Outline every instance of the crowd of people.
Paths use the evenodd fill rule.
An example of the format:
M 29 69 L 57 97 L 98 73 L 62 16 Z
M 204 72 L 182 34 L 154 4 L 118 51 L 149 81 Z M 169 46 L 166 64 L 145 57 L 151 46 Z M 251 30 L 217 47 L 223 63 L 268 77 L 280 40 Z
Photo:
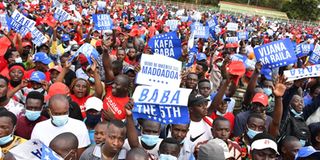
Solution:
M 283 74 L 284 71 L 316 65 L 309 62 L 309 54 L 299 58 L 296 63 L 266 71 L 262 63 L 255 59 L 254 48 L 279 40 L 289 38 L 295 46 L 302 43 L 318 45 L 320 36 L 320 27 L 307 26 L 271 21 L 264 17 L 244 15 L 236 16 L 207 11 L 203 12 L 166 5 L 136 2 L 103 1 L 104 5 L 94 0 L 79 0 L 75 1 L 61 0 L 48 1 L 44 0 L 34 1 L 13 0 L 9 2 L 0 0 L 0 12 L 9 16 L 16 10 L 35 22 L 36 27 L 48 40 L 38 47 L 33 43 L 31 34 L 22 35 L 1 25 L 0 56 L 0 135 L 1 159 L 28 159 L 28 154 L 21 149 L 18 154 L 14 149 L 22 146 L 30 140 L 38 139 L 63 159 L 98 160 L 178 160 L 233 160 L 285 160 L 320 159 L 320 77 L 299 78 L 289 82 Z M 176 122 L 165 124 L 147 119 L 138 119 L 133 116 L 134 101 L 132 96 L 138 84 L 135 83 L 136 76 L 141 70 L 140 61 L 142 54 L 154 54 L 147 42 L 154 36 L 170 32 L 170 28 L 165 22 L 174 19 L 179 21 L 176 33 L 181 41 L 182 56 L 177 59 L 182 62 L 181 83 L 180 87 L 192 90 L 188 100 L 188 110 L 190 121 L 187 125 Z M 213 16 L 217 18 L 217 30 L 208 38 L 193 38 L 190 27 L 196 21 L 204 25 Z M 109 30 L 95 30 L 92 18 L 92 14 L 109 14 L 112 20 L 113 28 Z M 233 43 L 226 42 L 227 37 L 235 36 L 236 32 L 227 30 L 228 23 L 238 23 L 238 31 L 246 31 L 249 37 Z M 62 23 L 48 19 L 59 6 L 75 18 Z M 87 42 L 99 52 L 99 57 L 88 57 L 84 54 L 76 54 L 77 50 Z M 245 57 L 246 61 L 233 60 L 238 55 Z M 193 57 L 189 56 L 191 51 L 195 53 Z M 195 40 L 190 47 L 190 39 Z M 111 105 L 120 109 L 115 111 Z

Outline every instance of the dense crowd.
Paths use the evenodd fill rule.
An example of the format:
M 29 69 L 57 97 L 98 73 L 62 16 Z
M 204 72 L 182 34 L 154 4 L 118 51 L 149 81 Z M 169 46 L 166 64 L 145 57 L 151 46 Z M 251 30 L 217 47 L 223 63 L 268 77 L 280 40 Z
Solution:
M 54 153 L 54 157 L 69 160 L 123 160 L 190 160 L 194 159 L 203 160 L 301 160 L 320 160 L 320 76 L 303 76 L 290 80 L 283 73 L 288 70 L 302 69 L 318 65 L 309 61 L 312 48 L 306 55 L 297 57 L 296 62 L 280 67 L 266 68 L 263 62 L 257 60 L 254 52 L 255 48 L 280 40 L 289 39 L 294 47 L 303 44 L 318 46 L 320 35 L 320 27 L 307 26 L 271 21 L 264 17 L 243 15 L 235 16 L 208 11 L 200 12 L 175 6 L 136 2 L 128 2 L 84 0 L 70 1 L 66 0 L 40 1 L 16 0 L 6 1 L 0 0 L 0 13 L 10 17 L 16 10 L 35 22 L 36 27 L 47 39 L 39 45 L 35 44 L 33 35 L 29 32 L 25 36 L 11 28 L 1 20 L 0 57 L 0 138 L 1 159 L 29 160 L 34 159 L 55 159 L 46 157 L 43 148 L 39 154 L 31 151 L 28 142 L 41 143 Z M 135 102 L 132 97 L 137 86 L 136 78 L 141 69 L 140 59 L 145 54 L 156 54 L 148 43 L 151 37 L 174 31 L 181 42 L 181 56 L 176 58 L 182 63 L 180 88 L 186 88 L 192 90 L 189 97 L 185 97 L 189 115 L 187 124 L 174 121 L 169 124 L 142 118 L 135 118 L 134 113 Z M 191 27 L 194 22 L 206 26 L 208 21 L 214 17 L 216 21 L 216 25 L 208 38 L 194 38 Z M 112 20 L 113 27 L 106 30 L 96 30 L 92 14 L 108 14 Z M 53 14 L 59 8 L 67 12 L 73 17 L 63 22 L 56 21 Z M 84 45 L 92 45 L 99 55 L 83 53 L 78 54 L 78 50 Z M 246 38 L 230 42 L 227 37 L 235 37 L 238 31 L 247 33 Z M 173 30 L 166 24 L 166 20 L 178 20 L 177 29 Z M 232 23 L 238 25 L 236 30 L 231 31 L 226 27 Z

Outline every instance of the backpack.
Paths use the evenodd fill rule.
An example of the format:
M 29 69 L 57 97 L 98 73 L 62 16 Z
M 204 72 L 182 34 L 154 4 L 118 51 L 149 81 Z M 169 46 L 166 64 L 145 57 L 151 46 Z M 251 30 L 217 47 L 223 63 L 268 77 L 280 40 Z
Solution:
M 296 117 L 292 116 L 289 112 L 289 114 L 286 119 L 282 128 L 281 129 L 279 141 L 283 139 L 287 136 L 292 136 L 296 137 L 300 140 L 304 140 L 307 142 L 309 142 L 310 136 L 311 134 L 307 125 L 304 119 L 300 117 Z

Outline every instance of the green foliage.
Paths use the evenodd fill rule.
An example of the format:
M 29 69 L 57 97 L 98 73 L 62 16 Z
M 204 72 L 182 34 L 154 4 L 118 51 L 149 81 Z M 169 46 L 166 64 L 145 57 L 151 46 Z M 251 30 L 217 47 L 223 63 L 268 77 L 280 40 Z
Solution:
M 320 14 L 320 10 L 318 7 L 318 6 L 320 3 L 320 1 L 318 0 L 293 0 L 290 2 L 285 3 L 282 9 L 282 10 L 286 12 L 289 18 L 293 19 L 306 20 L 306 21 L 311 20 L 316 20 L 319 18 Z

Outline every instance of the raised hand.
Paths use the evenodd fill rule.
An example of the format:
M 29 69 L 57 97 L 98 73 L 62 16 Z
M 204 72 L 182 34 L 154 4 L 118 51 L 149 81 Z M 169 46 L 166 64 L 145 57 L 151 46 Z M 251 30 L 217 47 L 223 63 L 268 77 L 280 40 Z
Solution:
M 96 70 L 97 68 L 97 62 L 94 58 L 93 56 L 89 57 L 91 58 L 92 63 L 90 67 L 93 72 L 98 71 Z
M 284 76 L 280 76 L 282 77 L 278 77 L 277 76 L 276 81 L 273 88 L 273 93 L 275 97 L 282 97 L 284 94 L 286 90 L 286 85 L 284 83 L 286 82 L 286 78 L 285 80 Z
M 255 65 L 255 71 L 256 73 L 260 73 L 261 71 L 262 66 L 261 62 L 257 62 Z
M 128 116 L 132 116 L 132 110 L 134 106 L 134 101 L 131 97 L 128 103 L 127 103 L 125 107 L 126 111 L 126 115 Z

